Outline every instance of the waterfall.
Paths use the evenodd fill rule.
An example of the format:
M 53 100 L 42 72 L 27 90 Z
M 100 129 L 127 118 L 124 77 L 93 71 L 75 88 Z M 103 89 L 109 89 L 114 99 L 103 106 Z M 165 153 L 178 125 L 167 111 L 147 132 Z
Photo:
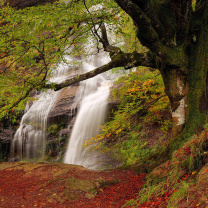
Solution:
M 11 158 L 19 157 L 17 160 L 27 160 L 34 161 L 43 160 L 44 158 L 46 143 L 47 121 L 49 112 L 60 92 L 61 91 L 46 90 L 48 91 L 36 93 L 35 98 L 32 104 L 27 103 L 25 109 L 25 113 L 21 120 L 20 126 L 17 130 L 14 136 L 11 146 Z M 64 63 L 60 63 L 59 65 L 52 70 L 52 77 L 50 78 L 50 82 L 54 82 L 58 83 L 62 82 L 67 79 L 68 74 L 71 68 L 71 67 Z
M 69 141 L 64 159 L 64 163 L 71 164 L 81 165 L 87 168 L 96 169 L 100 166 L 100 161 L 104 159 L 102 155 L 94 150 L 90 147 L 84 147 L 85 141 L 95 136 L 100 133 L 100 128 L 104 123 L 106 116 L 108 102 L 110 82 L 106 78 L 108 75 L 105 73 L 95 77 L 82 82 L 80 85 L 76 98 L 77 102 L 80 102 L 80 106 L 72 131 Z M 91 62 L 84 64 L 83 68 L 87 71 L 93 70 L 95 68 L 107 63 L 110 60 L 103 54 L 98 55 L 93 57 Z
M 88 94 L 83 96 L 75 123 L 70 137 L 69 142 L 64 160 L 64 163 L 81 165 L 88 168 L 95 163 L 97 163 L 96 159 L 97 155 L 94 155 L 94 157 L 87 152 L 87 148 L 83 147 L 85 141 L 97 135 L 100 131 L 100 126 L 103 125 L 105 120 L 108 101 L 109 91 L 109 86 L 103 80 L 99 84 L 99 77 L 87 80 L 80 88 L 86 88 L 93 87 L 97 88 L 96 91 L 92 91 Z
M 81 165 L 91 169 L 105 168 L 104 165 L 113 163 L 111 159 L 107 154 L 104 155 L 97 151 L 91 146 L 83 147 L 85 141 L 95 136 L 100 133 L 100 128 L 105 122 L 107 108 L 111 82 L 107 78 L 110 76 L 107 72 L 82 82 L 81 81 L 76 97 L 76 101 L 72 106 L 79 106 L 78 113 L 72 131 L 64 158 L 64 163 Z M 14 136 L 11 147 L 11 157 L 15 158 L 17 155 L 20 160 L 27 160 L 34 161 L 43 160 L 45 155 L 47 130 L 48 116 L 56 100 L 59 96 L 60 91 L 55 92 L 52 90 L 47 90 L 36 95 L 33 103 L 27 103 L 25 113 L 22 119 L 19 127 Z M 90 56 L 91 60 L 82 58 L 82 67 L 80 67 L 82 71 L 90 71 L 109 62 L 110 58 L 104 52 Z M 52 71 L 50 82 L 60 83 L 70 77 L 69 72 L 72 67 L 68 66 L 67 64 L 61 63 Z M 69 57 L 65 57 L 68 61 L 70 61 Z

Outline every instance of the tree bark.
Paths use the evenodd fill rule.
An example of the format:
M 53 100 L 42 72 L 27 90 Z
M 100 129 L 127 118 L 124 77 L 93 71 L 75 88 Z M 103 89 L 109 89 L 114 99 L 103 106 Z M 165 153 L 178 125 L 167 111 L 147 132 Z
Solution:
M 154 57 L 152 57 L 151 53 L 136 53 L 138 52 L 132 53 L 125 53 L 121 51 L 117 51 L 119 52 L 114 52 L 111 56 L 111 61 L 107 64 L 97 68 L 91 71 L 77 76 L 62 83 L 58 84 L 53 83 L 45 84 L 41 85 L 41 87 L 46 88 L 53 88 L 54 90 L 58 90 L 71 85 L 90 78 L 114 68 L 121 67 L 125 67 L 123 68 L 127 69 L 138 66 L 144 66 L 154 68 L 156 67 L 156 63 Z
M 172 68 L 174 69 L 164 69 L 162 73 L 163 78 L 165 87 L 165 91 L 169 98 L 172 115 L 173 124 L 172 131 L 172 137 L 175 137 L 181 133 L 185 125 L 186 121 L 186 113 L 187 103 L 188 83 L 187 76 L 183 75 L 180 70 L 176 68 Z
M 205 0 L 197 1 L 196 6 L 196 11 L 192 11 L 191 0 L 177 1 L 166 0 L 159 2 L 155 0 L 151 1 L 137 0 L 115 0 L 132 18 L 138 30 L 137 36 L 141 43 L 150 49 L 152 53 L 156 55 L 157 59 L 157 67 L 160 71 L 165 85 L 165 91 L 169 98 L 172 112 L 173 123 L 172 134 L 172 139 L 183 133 L 189 136 L 202 127 L 206 120 L 208 105 L 208 92 L 207 79 L 208 67 L 207 63 L 208 57 L 208 31 L 208 2 Z

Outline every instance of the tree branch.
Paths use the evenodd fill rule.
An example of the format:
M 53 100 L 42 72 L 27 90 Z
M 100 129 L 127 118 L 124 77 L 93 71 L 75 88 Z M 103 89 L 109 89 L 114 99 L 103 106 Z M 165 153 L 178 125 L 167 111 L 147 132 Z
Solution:
M 151 20 L 151 24 L 154 29 L 157 33 L 159 37 L 161 42 L 164 44 L 168 42 L 171 38 L 171 35 L 167 32 L 170 32 L 165 27 L 161 21 L 157 13 L 156 12 L 156 8 L 153 8 L 153 6 L 150 1 L 151 0 L 131 0 L 138 6 L 139 6 L 146 16 Z
M 53 83 L 47 84 L 42 84 L 41 87 L 44 88 L 52 88 L 56 91 L 74 84 L 96 76 L 97 75 L 107 71 L 114 68 L 120 67 L 124 67 L 125 69 L 129 69 L 133 67 L 140 66 L 144 66 L 149 67 L 156 68 L 156 64 L 155 60 L 152 56 L 151 53 L 138 53 L 136 52 L 132 53 L 128 53 L 118 52 L 120 53 L 116 53 L 111 57 L 112 61 L 111 61 L 107 64 L 97 68 L 91 71 L 77 76 L 71 79 L 67 80 L 62 83 L 58 84 Z
M 151 23 L 151 21 L 145 14 L 139 6 L 132 1 L 128 0 L 116 0 L 116 1 L 120 7 L 130 15 L 133 20 L 135 24 L 138 29 L 137 34 L 138 39 L 140 40 L 141 44 L 149 48 L 151 51 L 156 53 L 159 58 L 160 56 L 163 60 L 167 59 L 166 48 L 161 42 L 159 37 L 157 33 Z
M 160 99 L 168 95 L 164 94 L 160 96 L 149 103 L 147 104 L 149 105 L 144 106 L 138 113 L 138 117 L 142 116 L 150 107 L 150 106 L 154 104 Z

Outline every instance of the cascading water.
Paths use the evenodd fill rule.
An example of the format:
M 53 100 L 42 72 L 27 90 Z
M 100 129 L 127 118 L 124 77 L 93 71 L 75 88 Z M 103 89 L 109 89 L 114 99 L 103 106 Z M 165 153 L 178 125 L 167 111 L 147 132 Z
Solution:
M 54 103 L 60 92 L 60 91 L 55 92 L 52 90 L 47 90 L 46 92 L 42 92 L 38 95 L 36 95 L 34 100 L 30 108 L 27 102 L 25 113 L 21 121 L 20 126 L 16 132 L 13 139 L 11 146 L 11 157 L 13 158 L 18 157 L 18 160 L 29 160 L 36 161 L 40 159 L 42 160 L 44 157 L 46 142 L 47 123 L 48 115 L 52 106 Z M 52 71 L 52 76 L 49 82 L 54 82 L 58 83 L 62 82 L 67 79 L 67 76 L 71 67 L 66 64 L 62 63 Z
M 81 165 L 88 168 L 92 169 L 96 169 L 102 166 L 103 155 L 96 151 L 91 147 L 84 147 L 85 141 L 97 135 L 100 131 L 100 126 L 103 125 L 105 120 L 108 102 L 110 82 L 106 79 L 107 75 L 103 74 L 82 82 L 79 88 L 77 95 L 77 103 L 81 100 L 80 107 L 69 141 L 66 153 L 64 159 L 64 163 L 71 164 Z M 108 58 L 102 54 L 99 56 L 94 57 L 93 61 L 84 65 L 85 70 L 89 71 L 93 69 L 109 62 Z
M 55 95 L 51 90 L 50 92 L 52 93 L 47 92 L 47 93 L 44 92 L 40 95 L 35 97 L 39 100 L 34 101 L 33 105 L 31 107 L 24 115 L 21 121 L 20 126 L 16 132 L 13 139 L 11 148 L 12 156 L 16 156 L 17 155 L 19 156 L 22 161 L 22 159 L 31 160 L 29 159 L 35 160 L 40 158 L 42 159 L 44 155 L 45 145 L 45 136 L 47 121 L 47 116 L 53 103 L 53 99 Z
M 108 73 L 104 73 L 88 80 L 81 82 L 79 89 L 76 96 L 76 102 L 73 106 L 78 106 L 80 105 L 77 116 L 68 144 L 67 150 L 64 159 L 64 163 L 81 165 L 91 169 L 106 168 L 106 164 L 110 164 L 113 162 L 109 156 L 102 154 L 95 150 L 95 146 L 82 147 L 86 140 L 96 136 L 100 132 L 100 128 L 104 123 L 106 115 L 109 93 L 110 81 L 107 80 Z M 22 161 L 23 159 L 36 161 L 44 158 L 46 144 L 47 122 L 48 116 L 52 106 L 58 97 L 60 91 L 56 92 L 49 90 L 36 96 L 36 98 L 31 107 L 27 104 L 27 111 L 23 117 L 19 128 L 15 134 L 11 147 L 11 154 L 13 158 L 18 155 Z M 109 57 L 104 52 L 96 55 L 92 55 L 92 61 L 82 60 L 83 66 L 83 71 L 90 71 L 109 62 Z M 52 82 L 60 83 L 67 79 L 66 71 L 67 72 L 69 68 L 67 64 L 60 64 L 53 73 L 53 77 L 49 80 Z M 70 58 L 66 57 L 64 58 L 68 59 Z M 86 46 L 89 47 L 90 44 Z

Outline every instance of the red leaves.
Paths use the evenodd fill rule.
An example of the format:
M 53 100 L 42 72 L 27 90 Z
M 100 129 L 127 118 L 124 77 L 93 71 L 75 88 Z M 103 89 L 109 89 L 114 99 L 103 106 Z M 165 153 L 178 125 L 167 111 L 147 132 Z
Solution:
M 99 171 L 81 170 L 77 168 L 69 168 L 68 172 L 65 171 L 61 172 L 61 168 L 54 166 L 53 170 L 51 165 L 38 164 L 40 166 L 28 171 L 20 170 L 0 170 L 0 206 L 5 207 L 9 204 L 10 207 L 29 207 L 33 206 L 38 207 L 58 207 L 56 208 L 65 207 L 73 208 L 75 207 L 79 208 L 83 207 L 87 208 L 110 207 L 112 208 L 121 207 L 129 200 L 136 197 L 140 189 L 144 182 L 145 174 L 137 175 L 131 170 L 119 170 Z M 65 199 L 63 193 L 71 190 L 66 189 L 65 182 L 69 177 L 79 178 L 85 180 L 99 181 L 100 180 L 109 181 L 109 185 L 98 188 L 97 195 L 91 199 L 86 198 L 84 193 L 78 190 L 68 192 L 74 194 L 78 197 L 75 200 Z M 53 171 L 54 177 L 51 179 L 51 171 Z M 54 173 L 59 173 L 62 174 L 58 176 Z M 56 201 L 60 198 L 62 202 Z M 116 180 L 117 182 L 110 183 Z
M 172 193 L 172 192 L 168 190 L 169 191 L 166 191 L 163 195 L 159 197 L 153 196 L 150 198 L 150 201 L 148 201 L 140 205 L 139 208 L 148 208 L 152 207 L 156 208 L 167 207 L 167 203 Z
M 191 152 L 191 151 L 190 147 L 186 147 L 182 150 L 184 150 L 186 154 L 190 154 Z

